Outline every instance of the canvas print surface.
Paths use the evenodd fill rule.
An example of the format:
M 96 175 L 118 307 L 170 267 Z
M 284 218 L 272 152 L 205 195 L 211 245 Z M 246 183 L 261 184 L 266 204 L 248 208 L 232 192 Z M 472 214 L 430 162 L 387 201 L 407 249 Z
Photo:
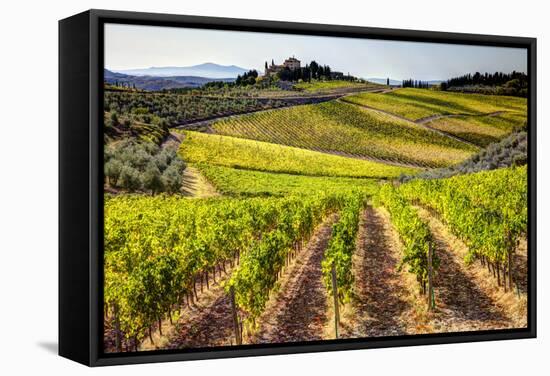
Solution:
M 103 351 L 108 353 L 293 343 L 525 328 L 527 324 L 527 102 L 527 49 L 165 27 L 108 24 L 104 26 L 103 129 L 104 148 Z

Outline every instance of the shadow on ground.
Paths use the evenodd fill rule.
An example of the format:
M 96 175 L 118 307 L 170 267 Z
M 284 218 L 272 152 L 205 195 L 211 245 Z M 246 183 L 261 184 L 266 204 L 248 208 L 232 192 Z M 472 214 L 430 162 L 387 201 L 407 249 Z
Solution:
M 49 342 L 46 341 L 42 342 L 38 342 L 36 345 L 46 351 L 52 354 L 57 355 L 58 353 L 58 343 L 56 342 Z

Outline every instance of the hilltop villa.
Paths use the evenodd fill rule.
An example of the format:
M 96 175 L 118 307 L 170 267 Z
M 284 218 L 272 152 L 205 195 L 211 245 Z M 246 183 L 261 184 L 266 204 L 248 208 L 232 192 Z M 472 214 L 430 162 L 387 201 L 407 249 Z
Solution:
M 274 75 L 279 72 L 283 70 L 285 68 L 292 70 L 300 69 L 301 65 L 300 64 L 300 60 L 296 59 L 293 55 L 293 57 L 290 57 L 283 62 L 283 64 L 279 65 L 275 65 L 273 61 L 269 67 L 267 67 L 267 63 L 266 62 L 265 76 L 269 76 Z

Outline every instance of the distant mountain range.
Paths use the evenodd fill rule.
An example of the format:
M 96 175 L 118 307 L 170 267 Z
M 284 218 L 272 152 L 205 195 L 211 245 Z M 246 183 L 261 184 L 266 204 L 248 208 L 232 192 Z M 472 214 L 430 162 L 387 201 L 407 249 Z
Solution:
M 189 76 L 220 79 L 235 78 L 239 75 L 250 70 L 248 69 L 232 65 L 226 66 L 208 62 L 199 65 L 179 67 L 174 66 L 166 67 L 152 67 L 140 69 L 112 70 L 113 72 L 136 76 L 149 76 L 164 77 L 185 76 Z
M 159 76 L 145 75 L 141 76 L 137 75 L 132 75 L 111 71 L 104 68 L 104 80 L 106 83 L 113 84 L 117 83 L 131 86 L 141 90 L 153 91 L 165 89 L 180 88 L 192 88 L 199 87 L 209 82 L 216 81 L 233 82 L 236 78 L 211 78 L 196 76 Z
M 371 82 L 385 85 L 387 82 L 387 78 L 366 78 L 367 81 Z M 402 84 L 402 80 L 390 79 L 390 85 L 395 86 L 400 85 Z M 438 83 L 444 82 L 441 80 L 428 80 L 427 82 L 433 85 L 440 84 Z M 425 83 L 427 81 L 421 80 Z

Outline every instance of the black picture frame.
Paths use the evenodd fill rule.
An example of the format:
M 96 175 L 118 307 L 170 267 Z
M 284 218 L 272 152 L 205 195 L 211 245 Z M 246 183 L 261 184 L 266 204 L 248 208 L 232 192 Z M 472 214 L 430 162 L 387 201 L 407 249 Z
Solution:
M 536 70 L 536 39 L 532 38 L 406 30 L 223 18 L 98 10 L 90 10 L 59 21 L 59 355 L 89 366 L 220 358 L 391 347 L 529 338 L 536 338 Z M 278 33 L 441 43 L 527 48 L 529 89 L 528 96 L 528 175 L 529 192 L 528 253 L 528 328 L 471 332 L 309 342 L 183 350 L 168 350 L 131 353 L 104 354 L 102 348 L 102 266 L 103 170 L 102 166 L 103 72 L 103 26 L 105 22 L 145 25 L 169 26 Z

